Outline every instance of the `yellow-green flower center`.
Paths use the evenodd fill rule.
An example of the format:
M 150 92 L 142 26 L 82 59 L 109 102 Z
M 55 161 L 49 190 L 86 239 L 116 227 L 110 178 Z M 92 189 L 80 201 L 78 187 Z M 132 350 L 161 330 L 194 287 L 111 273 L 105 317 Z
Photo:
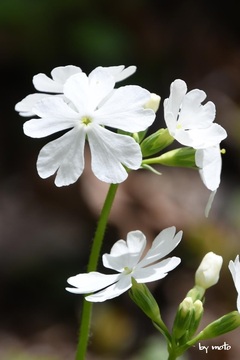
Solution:
M 83 116 L 81 119 L 81 122 L 82 124 L 87 126 L 88 125 L 91 123 L 92 123 L 92 119 L 91 118 L 87 116 Z
M 133 269 L 126 267 L 124 267 L 124 273 L 127 275 L 131 273 L 132 273 Z

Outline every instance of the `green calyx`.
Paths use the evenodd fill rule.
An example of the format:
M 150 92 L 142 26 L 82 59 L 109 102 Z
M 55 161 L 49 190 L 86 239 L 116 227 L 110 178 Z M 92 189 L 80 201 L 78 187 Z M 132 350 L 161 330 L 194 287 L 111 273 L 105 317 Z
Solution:
M 174 140 L 174 139 L 170 134 L 168 130 L 169 129 L 159 129 L 159 130 L 149 136 L 143 140 L 141 144 L 140 144 L 143 157 L 148 157 L 152 155 L 156 154 L 171 144 Z

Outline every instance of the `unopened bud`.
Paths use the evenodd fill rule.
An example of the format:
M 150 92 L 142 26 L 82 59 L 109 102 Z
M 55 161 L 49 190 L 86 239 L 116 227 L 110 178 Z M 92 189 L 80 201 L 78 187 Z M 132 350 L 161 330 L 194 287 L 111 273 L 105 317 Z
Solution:
M 147 157 L 155 154 L 159 152 L 163 149 L 170 145 L 174 140 L 174 138 L 172 137 L 167 129 L 161 128 L 163 129 L 160 129 L 143 140 L 141 144 L 141 149 L 143 157 Z
M 157 303 L 155 299 L 151 293 L 146 285 L 142 283 L 137 283 L 137 282 L 133 277 L 132 279 L 132 286 L 129 292 L 130 297 L 153 322 L 158 322 L 160 318 L 160 311 Z
M 180 304 L 174 321 L 173 330 L 172 332 L 174 337 L 177 342 L 184 336 L 184 338 L 188 330 L 194 314 L 193 315 L 194 310 L 193 301 L 191 297 L 186 297 Z
M 227 314 L 223 316 L 215 321 L 211 323 L 205 328 L 201 331 L 197 337 L 197 340 L 204 340 L 214 338 L 221 335 L 231 331 L 239 327 L 240 325 L 240 315 L 237 310 Z
M 212 252 L 208 252 L 204 257 L 200 265 L 195 274 L 195 283 L 196 285 L 201 287 L 206 290 L 208 288 L 214 285 L 218 282 L 219 278 L 219 276 L 223 261 L 222 257 Z
M 154 93 L 151 93 L 151 96 L 149 100 L 144 106 L 144 108 L 149 109 L 151 109 L 156 113 L 159 107 L 160 102 L 161 98 L 160 96 Z

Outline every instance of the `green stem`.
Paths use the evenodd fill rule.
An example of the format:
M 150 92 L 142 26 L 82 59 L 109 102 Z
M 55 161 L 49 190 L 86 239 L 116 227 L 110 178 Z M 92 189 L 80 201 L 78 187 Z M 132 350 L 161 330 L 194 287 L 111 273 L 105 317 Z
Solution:
M 107 224 L 109 215 L 110 213 L 115 196 L 119 184 L 111 184 L 108 191 L 99 219 L 92 246 L 88 265 L 87 272 L 96 271 L 99 257 Z M 88 342 L 90 327 L 92 308 L 92 303 L 84 300 L 83 305 L 82 316 L 79 336 L 79 340 L 76 355 L 76 360 L 85 360 Z

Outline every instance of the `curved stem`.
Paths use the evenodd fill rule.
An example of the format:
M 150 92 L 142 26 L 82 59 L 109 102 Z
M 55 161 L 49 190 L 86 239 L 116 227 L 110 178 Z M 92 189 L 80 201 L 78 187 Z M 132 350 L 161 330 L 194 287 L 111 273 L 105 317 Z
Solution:
M 102 209 L 93 241 L 88 265 L 87 270 L 88 272 L 96 270 L 101 249 L 106 228 L 108 219 L 112 206 L 118 186 L 118 184 L 111 184 L 108 191 L 104 204 Z M 89 335 L 91 318 L 92 308 L 92 303 L 84 300 L 83 305 L 82 316 L 79 337 L 78 345 L 76 355 L 76 360 L 85 360 Z

